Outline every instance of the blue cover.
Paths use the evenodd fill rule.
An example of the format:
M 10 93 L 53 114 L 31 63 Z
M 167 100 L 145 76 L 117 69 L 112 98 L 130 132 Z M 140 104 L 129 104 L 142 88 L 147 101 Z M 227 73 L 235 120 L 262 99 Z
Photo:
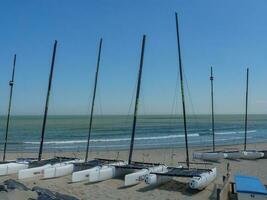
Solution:
M 236 175 L 235 178 L 236 188 L 236 192 L 243 193 L 251 193 L 258 194 L 267 195 L 267 191 L 265 187 L 257 177 L 251 176 L 246 176 Z

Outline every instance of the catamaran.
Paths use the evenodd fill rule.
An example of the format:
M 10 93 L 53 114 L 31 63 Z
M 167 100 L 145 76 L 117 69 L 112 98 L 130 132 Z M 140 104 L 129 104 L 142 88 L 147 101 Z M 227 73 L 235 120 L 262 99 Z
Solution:
M 144 55 L 146 36 L 143 36 L 142 45 L 141 56 L 139 68 L 137 87 L 134 113 L 132 133 L 130 149 L 128 162 L 122 161 L 117 161 L 106 159 L 100 159 L 101 161 L 106 162 L 114 162 L 108 165 L 106 164 L 95 167 L 91 169 L 73 173 L 72 180 L 74 182 L 87 179 L 87 181 L 89 177 L 89 182 L 97 182 L 107 180 L 119 176 L 129 174 L 125 176 L 125 185 L 127 186 L 131 185 L 136 184 L 140 181 L 140 177 L 146 174 L 147 169 L 144 168 L 150 167 L 148 170 L 156 169 L 159 165 L 154 166 L 154 164 L 150 163 L 132 162 L 131 157 L 132 159 L 133 146 L 135 134 L 138 105 L 140 90 L 142 72 Z M 132 172 L 137 169 L 142 169 L 143 171 L 137 173 L 127 174 Z
M 26 168 L 27 169 L 22 169 L 18 171 L 18 179 L 35 178 L 39 177 L 43 177 L 44 173 L 43 173 L 45 169 L 47 169 L 53 166 L 60 166 L 65 165 L 69 163 L 75 162 L 79 162 L 81 161 L 75 158 L 61 157 L 50 158 L 52 159 L 50 159 L 42 160 L 43 145 L 45 133 L 46 123 L 48 111 L 49 101 L 53 75 L 55 59 L 57 46 L 57 41 L 54 42 L 54 43 L 52 59 L 50 72 L 46 100 L 44 115 L 42 127 L 41 141 L 40 143 L 38 160 L 36 161 L 30 162 Z
M 183 74 L 181 54 L 180 45 L 179 33 L 178 18 L 177 13 L 175 13 L 176 26 L 177 42 L 179 62 L 180 79 L 181 89 L 182 103 L 183 113 L 184 131 L 186 151 L 186 167 L 167 167 L 167 171 L 165 172 L 153 172 L 146 176 L 145 181 L 147 184 L 152 185 L 156 185 L 164 183 L 168 181 L 173 177 L 185 177 L 190 178 L 189 183 L 190 188 L 200 190 L 204 189 L 207 186 L 213 181 L 214 181 L 217 175 L 216 167 L 209 169 L 190 168 L 190 165 L 188 149 L 187 126 L 186 115 L 185 102 L 183 82 Z
M 141 83 L 141 79 L 143 64 L 145 46 L 146 36 L 143 36 L 142 45 L 141 56 L 139 68 L 137 87 L 134 113 L 132 133 L 130 149 L 128 162 L 120 160 L 100 159 L 96 159 L 99 163 L 101 160 L 101 163 L 94 167 L 82 171 L 74 172 L 72 176 L 72 182 L 76 182 L 84 180 L 88 180 L 90 182 L 97 182 L 107 180 L 115 177 L 120 176 L 127 174 L 125 177 L 125 186 L 128 186 L 136 184 L 143 180 L 145 175 L 146 175 L 150 172 L 155 171 L 153 172 L 161 171 L 166 167 L 163 165 L 153 163 L 149 163 L 137 162 L 132 161 L 132 157 L 134 138 L 135 136 L 136 122 L 138 107 L 139 96 Z M 135 173 L 128 174 L 136 170 L 142 170 Z
M 9 126 L 11 109 L 13 92 L 14 80 L 15 76 L 16 60 L 16 55 L 15 53 L 13 60 L 13 64 L 12 77 L 9 83 L 10 89 L 9 102 L 8 107 L 8 111 L 6 125 L 5 137 L 4 146 L 3 159 L 1 163 L 0 161 L 0 176 L 5 175 L 13 174 L 18 172 L 21 169 L 29 168 L 28 167 L 29 162 L 36 160 L 37 159 L 31 158 L 19 158 L 15 160 L 6 160 L 6 154 L 8 138 Z
M 193 154 L 193 158 L 196 159 L 204 160 L 209 161 L 218 161 L 225 158 L 228 155 L 223 152 L 217 151 L 216 152 L 215 145 L 215 136 L 214 119 L 214 105 L 213 88 L 213 82 L 214 78 L 213 73 L 213 68 L 211 67 L 210 81 L 211 83 L 211 115 L 212 129 L 212 134 L 213 138 L 212 139 L 213 143 L 212 145 L 213 149 L 212 152 L 194 152 Z
M 88 179 L 90 173 L 94 173 L 96 171 L 100 168 L 106 168 L 111 164 L 124 164 L 124 162 L 119 160 L 111 160 L 97 159 L 89 160 L 88 162 L 88 157 L 89 147 L 91 135 L 92 126 L 94 110 L 95 99 L 97 86 L 99 69 L 101 57 L 102 45 L 102 37 L 100 40 L 98 51 L 98 55 L 96 69 L 94 86 L 92 102 L 91 107 L 91 112 L 89 124 L 89 129 L 88 134 L 86 151 L 85 160 L 79 160 L 75 162 L 70 162 L 62 164 L 52 166 L 52 167 L 45 168 L 42 172 L 43 176 L 41 177 L 44 179 L 55 178 L 65 176 L 71 174 L 72 174 L 72 182 L 78 182 L 83 181 Z M 118 175 L 118 170 L 117 173 Z
M 167 167 L 166 165 L 157 163 L 148 163 L 132 161 L 132 156 L 134 144 L 135 135 L 136 131 L 136 124 L 138 111 L 139 99 L 141 85 L 142 75 L 143 64 L 145 48 L 146 37 L 144 34 L 142 42 L 141 56 L 138 75 L 138 78 L 136 94 L 134 111 L 133 120 L 132 132 L 130 146 L 129 155 L 127 164 L 121 165 L 114 164 L 112 167 L 114 171 L 121 171 L 125 173 L 127 173 L 124 178 L 124 186 L 130 186 L 135 185 L 144 180 L 144 179 L 149 173 L 154 172 L 161 172 L 166 171 Z M 101 174 L 107 169 L 102 169 L 99 174 L 91 175 L 89 178 L 89 182 L 95 182 L 106 179 L 106 177 L 104 178 Z M 133 172 L 135 173 L 130 173 Z
M 244 150 L 242 151 L 240 151 L 226 152 L 226 158 L 229 159 L 242 159 L 253 160 L 257 159 L 262 158 L 264 157 L 264 153 L 256 150 L 247 150 L 247 130 L 248 112 L 248 92 L 249 74 L 249 68 L 247 68 L 246 85 L 246 97 L 245 114 L 245 127 L 244 134 L 245 132 L 244 141 Z

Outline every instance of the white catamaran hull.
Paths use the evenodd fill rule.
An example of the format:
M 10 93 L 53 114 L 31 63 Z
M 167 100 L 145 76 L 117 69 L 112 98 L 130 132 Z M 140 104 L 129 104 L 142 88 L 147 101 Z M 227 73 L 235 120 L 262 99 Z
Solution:
M 239 152 L 235 152 L 225 153 L 227 154 L 226 158 L 231 159 L 242 159 L 253 160 L 258 159 L 264 157 L 264 153 L 263 152 L 253 151 L 241 151 Z
M 193 154 L 193 158 L 196 159 L 204 160 L 209 161 L 218 161 L 226 157 L 227 156 L 223 153 L 219 152 L 194 152 Z
M 80 171 L 74 172 L 72 175 L 72 180 L 73 184 L 75 182 L 88 181 L 89 179 L 89 177 L 90 173 L 91 173 L 96 171 L 98 167 L 93 167 L 93 168 Z
M 43 171 L 47 168 L 49 168 L 53 165 L 49 164 L 46 164 L 46 165 L 39 167 L 30 168 L 26 169 L 19 170 L 18 175 L 18 179 L 23 179 L 34 178 L 38 178 L 43 176 Z
M 116 168 L 116 166 L 114 165 L 105 165 L 101 167 L 100 166 L 95 168 L 95 170 L 90 173 L 89 176 L 89 182 L 98 182 L 114 178 L 120 176 L 129 172 L 129 170 L 127 170 L 120 168 Z M 126 163 L 122 162 L 118 164 L 115 165 L 126 165 Z
M 244 151 L 242 157 L 240 158 L 244 159 L 253 160 L 258 159 L 264 157 L 264 153 L 263 152 L 253 151 Z
M 168 176 L 161 176 L 154 174 L 150 174 L 146 176 L 145 181 L 146 184 L 156 186 L 156 185 L 160 185 L 172 180 L 172 178 Z M 167 166 L 161 173 L 169 172 L 168 171 Z M 182 168 L 182 166 L 178 166 L 177 168 Z
M 125 177 L 124 185 L 126 186 L 130 186 L 135 185 L 146 179 L 147 176 L 152 172 L 163 172 L 167 171 L 167 166 L 163 165 L 158 166 L 152 167 L 151 167 L 144 169 L 138 171 L 130 174 L 127 174 Z
M 44 179 L 55 178 L 64 176 L 68 175 L 72 173 L 74 169 L 74 163 L 80 163 L 85 161 L 83 160 L 74 160 L 65 162 L 62 163 L 58 163 L 54 165 L 49 168 L 44 169 L 42 179 Z
M 149 185 L 153 185 L 154 186 L 163 184 L 172 180 L 172 178 L 167 176 L 159 176 L 155 174 L 149 174 L 145 179 L 145 183 Z
M 101 166 L 98 166 L 88 169 L 80 171 L 74 172 L 72 175 L 72 180 L 73 184 L 75 182 L 88 181 L 91 174 L 99 172 L 100 169 L 101 171 Z M 114 163 L 109 164 L 111 165 L 125 165 L 125 164 L 121 162 L 118 162 Z
M 42 179 L 56 178 L 59 177 L 65 176 L 71 174 L 73 172 L 74 166 L 73 164 L 62 164 L 61 166 L 57 166 L 57 167 L 52 166 L 43 170 L 43 174 Z
M 234 159 L 232 160 L 237 159 L 243 158 L 242 157 L 243 155 L 242 154 L 244 153 L 240 152 L 229 152 L 225 153 L 226 155 L 226 157 L 224 158 L 229 159 Z
M 26 169 L 28 168 L 28 164 L 20 163 L 13 162 L 15 163 L 10 163 L 0 164 L 0 176 L 6 175 L 15 174 L 19 172 L 19 170 Z
M 202 190 L 206 187 L 212 182 L 214 181 L 217 175 L 217 172 L 216 167 L 214 168 L 209 172 L 205 172 L 201 174 L 200 173 L 200 177 L 194 177 L 190 179 L 189 184 L 189 185 L 191 189 Z

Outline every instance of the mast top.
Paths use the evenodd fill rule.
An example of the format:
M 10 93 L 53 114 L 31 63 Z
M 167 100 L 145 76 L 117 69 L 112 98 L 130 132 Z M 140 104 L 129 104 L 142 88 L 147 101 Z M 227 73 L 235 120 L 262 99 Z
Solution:
M 211 65 L 211 71 L 210 80 L 213 81 L 214 80 L 213 73 L 213 67 Z

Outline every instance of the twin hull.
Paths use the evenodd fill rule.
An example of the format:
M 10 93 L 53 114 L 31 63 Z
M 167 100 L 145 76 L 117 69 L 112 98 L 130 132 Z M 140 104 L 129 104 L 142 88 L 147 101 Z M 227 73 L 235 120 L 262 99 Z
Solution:
M 200 177 L 192 177 L 189 182 L 189 185 L 191 189 L 202 190 L 206 187 L 212 182 L 214 181 L 217 175 L 217 171 L 216 167 L 214 168 L 209 172 L 207 172 L 200 174 Z
M 19 169 L 18 175 L 18 179 L 23 179 L 34 178 L 38 178 L 43 176 L 43 170 L 52 166 L 51 164 L 49 164 L 39 167 L 31 168 L 20 170 Z
M 125 177 L 124 185 L 126 186 L 130 186 L 135 185 L 146 179 L 147 176 L 152 172 L 167 172 L 167 166 L 163 165 L 158 165 L 160 166 L 151 167 L 144 169 L 142 169 L 134 173 L 128 174 Z
M 122 175 L 127 172 L 126 170 L 122 170 L 115 167 L 115 165 L 124 165 L 127 163 L 121 162 L 117 162 L 109 165 L 99 166 L 94 167 L 89 169 L 84 170 L 75 172 L 72 175 L 72 182 L 78 182 L 83 181 L 96 182 L 106 180 Z
M 214 168 L 209 172 L 205 172 L 199 175 L 201 176 L 197 177 L 194 177 L 190 178 L 189 182 L 189 186 L 191 189 L 202 190 L 206 187 L 212 182 L 214 181 L 217 175 L 217 171 L 216 168 Z M 154 174 L 150 174 L 150 175 L 146 177 L 145 182 L 150 185 L 158 185 L 162 184 L 171 180 L 171 177 L 167 176 L 163 176 Z
M 43 165 L 43 166 L 25 169 L 19 171 L 18 175 L 18 179 L 38 178 L 52 178 L 59 177 L 72 172 L 71 169 L 73 170 L 73 162 L 78 162 L 74 160 L 70 161 L 68 161 L 60 163 L 52 164 L 54 165 L 49 164 Z
M 55 178 L 64 176 L 68 175 L 72 173 L 74 169 L 74 163 L 81 163 L 85 161 L 83 160 L 71 160 L 73 161 L 62 162 L 64 163 L 59 163 L 55 165 L 54 165 L 49 168 L 44 169 L 42 178 L 44 179 Z
M 253 151 L 244 151 L 242 157 L 242 159 L 254 160 L 257 159 L 262 158 L 264 157 L 264 153 L 263 152 Z
M 114 163 L 113 165 L 105 165 L 101 167 L 96 168 L 93 172 L 90 173 L 89 178 L 89 182 L 98 182 L 110 179 L 121 176 L 125 174 L 129 173 L 129 170 L 127 170 L 120 168 L 116 168 L 116 167 Z M 117 164 L 116 165 L 124 165 L 127 163 L 123 162 L 121 162 Z
M 64 176 L 68 175 L 72 173 L 74 168 L 74 164 L 63 164 L 60 166 L 52 166 L 43 170 L 43 174 L 42 178 L 44 179 L 55 178 Z
M 264 153 L 256 151 L 236 151 L 234 152 L 224 152 L 226 153 L 220 152 L 195 152 L 193 153 L 193 157 L 194 159 L 198 159 L 210 161 L 218 161 L 224 158 L 229 159 L 244 159 L 253 160 L 258 159 L 264 157 Z
M 22 163 L 17 163 L 15 162 L 13 163 L 14 162 L 10 163 L 0 164 L 0 176 L 6 175 L 15 174 L 19 172 L 19 170 L 27 169 L 28 168 L 28 164 Z
M 226 157 L 226 154 L 225 154 L 221 152 L 194 152 L 193 154 L 193 158 L 196 159 L 204 160 L 209 161 L 218 161 Z
M 263 152 L 253 151 L 238 151 L 236 152 L 230 152 L 226 153 L 226 158 L 229 159 L 241 159 L 254 160 L 264 157 L 264 153 Z

